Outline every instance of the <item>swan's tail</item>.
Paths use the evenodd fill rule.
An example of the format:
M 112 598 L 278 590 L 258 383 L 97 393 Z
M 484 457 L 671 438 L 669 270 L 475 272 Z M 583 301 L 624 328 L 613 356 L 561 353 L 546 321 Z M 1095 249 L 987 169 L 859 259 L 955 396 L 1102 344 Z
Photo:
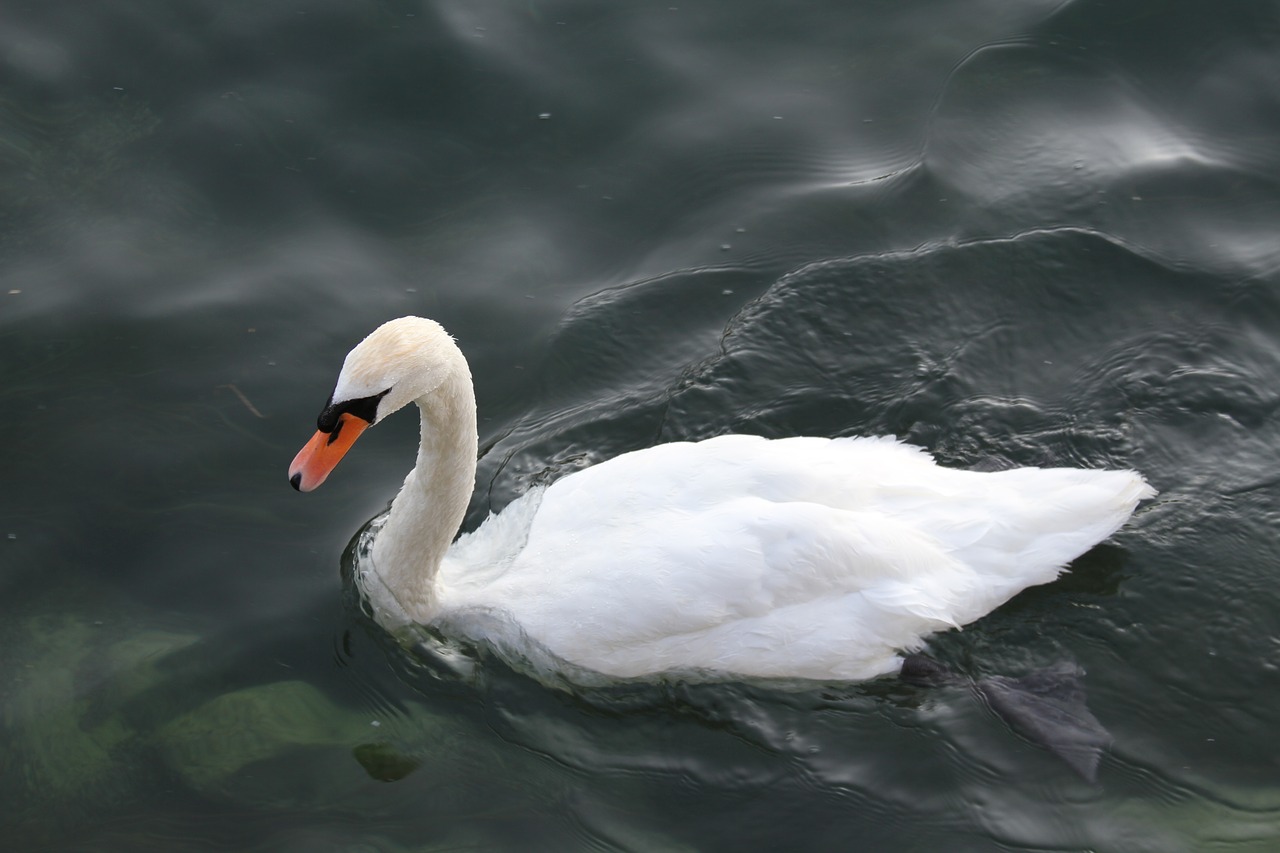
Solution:
M 1128 521 L 1140 501 L 1153 497 L 1157 492 L 1135 471 L 1027 468 L 973 475 L 988 481 L 980 486 L 989 514 L 980 530 L 971 527 L 960 537 L 952 538 L 953 554 L 970 566 L 982 567 L 980 584 L 964 613 L 957 614 L 961 624 L 985 614 L 1026 588 L 1055 580 L 1066 565 L 1109 537 Z
M 1023 500 L 1021 508 L 1010 521 L 1009 530 L 1025 530 L 1025 540 L 1017 550 L 1023 564 L 1041 566 L 1057 575 L 1057 570 L 1115 533 L 1132 515 L 1140 501 L 1155 496 L 1156 492 L 1136 471 L 1068 469 L 1024 469 L 1004 472 L 993 476 L 1008 480 Z

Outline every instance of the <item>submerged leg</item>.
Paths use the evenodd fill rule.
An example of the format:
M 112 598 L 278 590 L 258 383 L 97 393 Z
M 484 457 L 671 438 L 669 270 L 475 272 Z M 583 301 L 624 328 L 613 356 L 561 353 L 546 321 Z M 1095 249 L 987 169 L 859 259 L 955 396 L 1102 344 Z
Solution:
M 1111 736 L 1088 708 L 1081 678 L 1083 671 L 1071 664 L 1064 664 L 1036 672 L 1018 678 L 995 676 L 975 681 L 975 688 L 992 710 L 1016 731 L 1059 757 L 1088 782 L 1095 784 L 1102 752 L 1112 741 Z
M 962 683 L 966 680 L 931 658 L 922 654 L 914 653 L 905 656 L 898 677 L 905 682 L 918 686 L 933 687 L 951 685 Z
M 1088 782 L 1095 783 L 1103 749 L 1111 743 L 1111 736 L 1087 707 L 1080 668 L 1066 663 L 1017 678 L 994 676 L 972 681 L 972 687 L 994 713 L 1021 735 L 1057 756 Z M 904 659 L 899 678 L 911 684 L 933 687 L 961 684 L 969 682 L 932 659 L 920 654 L 911 654 Z

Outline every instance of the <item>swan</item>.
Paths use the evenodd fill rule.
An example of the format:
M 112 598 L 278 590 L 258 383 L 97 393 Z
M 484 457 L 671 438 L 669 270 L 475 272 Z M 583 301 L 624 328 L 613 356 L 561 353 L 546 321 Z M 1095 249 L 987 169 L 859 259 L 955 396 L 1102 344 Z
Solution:
M 302 493 L 318 488 L 364 430 L 412 402 L 421 410 L 421 439 L 417 459 L 373 541 L 363 591 L 383 625 L 429 624 L 492 648 L 510 662 L 549 660 L 571 678 L 634 679 L 689 674 L 709 680 L 740 679 L 859 681 L 898 671 L 906 654 L 921 648 L 929 634 L 974 622 L 1027 587 L 1053 581 L 1066 564 L 1115 532 L 1154 491 L 1136 471 L 1024 468 L 984 473 L 940 467 L 927 452 L 889 437 L 840 438 L 725 435 L 694 442 L 676 442 L 630 452 L 533 489 L 455 541 L 474 487 L 478 441 L 475 397 L 468 363 L 450 335 L 433 320 L 406 316 L 381 325 L 348 354 L 312 437 L 289 466 L 289 481 Z

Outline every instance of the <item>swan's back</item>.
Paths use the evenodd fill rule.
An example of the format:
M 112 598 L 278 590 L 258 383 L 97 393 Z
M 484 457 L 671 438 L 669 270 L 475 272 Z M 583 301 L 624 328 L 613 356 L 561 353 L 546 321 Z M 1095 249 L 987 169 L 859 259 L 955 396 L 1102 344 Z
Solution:
M 991 473 L 941 468 L 926 452 L 890 439 L 763 438 L 733 435 L 695 443 L 672 443 L 628 454 L 575 473 L 522 500 L 455 545 L 440 571 L 440 606 L 464 617 L 467 610 L 504 611 L 522 635 L 489 637 L 500 646 L 531 641 L 580 666 L 617 676 L 696 670 L 765 677 L 861 680 L 895 669 L 900 651 L 918 648 L 926 634 L 976 620 L 1027 587 L 1053 580 L 1065 564 L 1116 531 L 1151 490 L 1136 472 L 1025 468 Z

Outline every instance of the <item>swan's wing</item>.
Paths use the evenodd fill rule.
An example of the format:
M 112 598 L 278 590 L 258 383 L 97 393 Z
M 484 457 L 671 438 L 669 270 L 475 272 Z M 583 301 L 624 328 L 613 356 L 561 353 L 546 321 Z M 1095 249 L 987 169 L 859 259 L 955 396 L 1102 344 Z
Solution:
M 618 675 L 635 675 L 671 669 L 710 669 L 770 677 L 865 678 L 894 668 L 897 649 L 916 646 L 923 635 L 955 625 L 951 611 L 968 609 L 980 586 L 974 572 L 922 532 L 888 518 L 800 502 L 777 503 L 746 496 L 696 513 L 683 509 L 653 509 L 643 518 L 597 519 L 585 528 L 535 523 L 525 551 L 483 594 L 503 603 L 530 636 L 574 663 Z

